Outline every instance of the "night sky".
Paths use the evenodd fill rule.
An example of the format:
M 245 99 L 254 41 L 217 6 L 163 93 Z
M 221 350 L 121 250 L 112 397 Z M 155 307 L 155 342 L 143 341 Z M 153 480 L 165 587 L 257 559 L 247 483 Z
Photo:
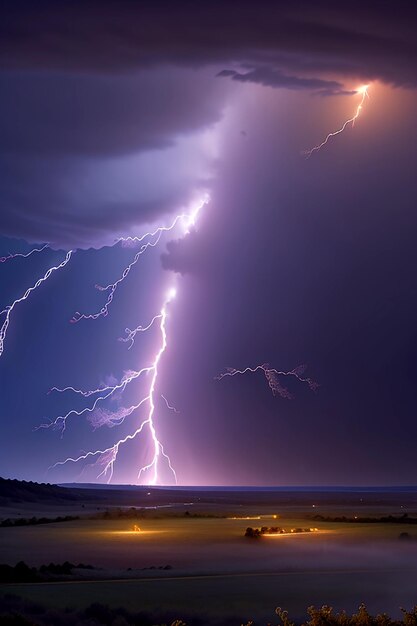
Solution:
M 169 288 L 175 284 L 178 296 L 167 306 L 168 347 L 161 358 L 155 394 L 155 425 L 182 485 L 351 485 L 416 484 L 417 398 L 417 179 L 416 175 L 417 19 L 411 2 L 258 1 L 26 2 L 2 2 L 0 25 L 0 256 L 28 252 L 39 244 L 50 244 L 43 252 L 0 262 L 0 310 L 11 304 L 72 249 L 72 259 L 13 309 L 0 361 L 0 476 L 52 482 L 107 482 L 97 457 L 48 470 L 55 462 L 109 446 L 136 429 L 148 412 L 145 405 L 118 426 L 97 426 L 97 416 L 129 407 L 146 394 L 149 375 L 102 403 L 96 417 L 71 415 L 64 430 L 36 428 L 73 408 L 90 407 L 94 398 L 47 392 L 52 386 L 92 389 L 120 381 L 124 374 L 150 364 L 161 343 L 157 325 L 137 338 L 132 348 L 118 340 L 126 329 L 147 324 L 160 310 Z M 177 214 L 190 211 L 207 193 L 210 197 L 187 236 L 179 227 L 163 235 L 158 245 L 146 251 L 117 290 L 107 316 L 69 324 L 75 311 L 93 313 L 101 309 L 107 297 L 93 286 L 115 282 L 140 248 L 114 241 L 170 224 Z M 305 375 L 320 383 L 316 393 L 297 379 L 280 379 L 294 397 L 290 400 L 273 395 L 262 372 L 215 380 L 227 367 L 243 368 L 265 363 L 284 372 L 306 363 Z M 139 468 L 152 460 L 152 443 L 148 428 L 118 450 L 112 483 L 137 483 Z M 360 100 L 357 88 L 366 83 L 369 95 L 356 122 L 309 158 L 302 154 L 352 117 Z M 158 482 L 172 483 L 173 477 L 162 458 Z M 169 411 L 160 394 L 180 411 Z

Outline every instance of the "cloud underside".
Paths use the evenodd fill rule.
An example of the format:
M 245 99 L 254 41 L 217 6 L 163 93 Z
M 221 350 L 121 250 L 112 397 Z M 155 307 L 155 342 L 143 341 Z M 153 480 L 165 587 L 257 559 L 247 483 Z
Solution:
M 345 89 L 340 81 L 331 80 L 326 80 L 318 78 L 304 78 L 286 74 L 277 69 L 266 66 L 255 68 L 245 72 L 241 72 L 234 70 L 225 69 L 218 73 L 218 77 L 227 77 L 242 83 L 253 83 L 274 88 L 283 88 L 293 90 L 306 90 L 311 91 L 320 95 L 352 95 L 356 91 Z
M 211 72 L 203 71 L 197 75 L 193 70 L 158 68 L 157 71 L 144 70 L 127 75 L 68 74 L 53 72 L 0 72 L 0 88 L 4 96 L 0 105 L 0 125 L 2 141 L 0 147 L 0 192 L 2 211 L 1 234 L 22 237 L 30 241 L 48 241 L 54 246 L 85 247 L 109 244 L 118 236 L 140 233 L 144 225 L 150 225 L 162 217 L 183 209 L 206 188 L 211 175 L 211 156 L 205 145 L 205 133 L 211 132 L 222 117 L 228 90 Z
M 14 0 L 5 2 L 0 28 L 0 87 L 3 95 L 0 104 L 0 185 L 3 234 L 65 246 L 102 245 L 188 203 L 206 184 L 211 175 L 210 158 L 201 134 L 216 127 L 237 84 L 251 83 L 268 87 L 301 90 L 323 95 L 350 94 L 360 81 L 378 79 L 398 86 L 417 87 L 417 46 L 414 11 L 409 2 L 387 3 L 365 1 L 352 8 L 351 4 L 331 0 L 291 2 L 190 2 L 160 0 L 136 3 L 126 0 L 116 2 L 34 2 Z M 130 179 L 119 174 L 126 158 L 130 158 Z M 190 140 L 200 147 L 192 152 L 182 145 Z M 134 159 L 148 158 L 135 167 Z

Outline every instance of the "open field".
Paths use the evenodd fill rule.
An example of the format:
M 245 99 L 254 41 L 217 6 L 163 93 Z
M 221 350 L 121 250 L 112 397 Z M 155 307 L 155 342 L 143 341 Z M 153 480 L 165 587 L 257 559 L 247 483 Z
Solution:
M 416 570 L 398 576 L 398 571 L 376 570 L 353 571 L 303 572 L 296 571 L 288 573 L 218 575 L 205 577 L 169 578 L 63 583 L 29 585 L 12 585 L 3 591 L 16 594 L 45 605 L 58 608 L 73 607 L 84 607 L 97 602 L 134 611 L 143 610 L 158 614 L 162 610 L 171 611 L 180 618 L 191 615 L 207 616 L 207 622 L 212 618 L 236 616 L 236 626 L 240 625 L 244 619 L 255 619 L 257 624 L 265 624 L 274 618 L 274 610 L 276 606 L 286 607 L 294 618 L 304 618 L 307 606 L 329 604 L 339 609 L 356 610 L 360 602 L 364 601 L 371 612 L 376 613 L 385 609 L 396 618 L 400 616 L 399 606 L 411 607 L 415 601 L 416 591 Z
M 411 530 L 404 525 L 388 525 L 350 524 L 315 522 L 318 533 L 263 537 L 258 541 L 244 538 L 246 526 L 260 526 L 269 522 L 267 516 L 262 521 L 194 518 L 167 518 L 138 520 L 142 532 L 132 532 L 133 520 L 85 520 L 36 526 L 0 529 L 0 536 L 2 540 L 1 561 L 12 565 L 22 559 L 32 566 L 38 566 L 49 561 L 60 562 L 70 559 L 74 562 L 90 563 L 105 570 L 125 570 L 129 567 L 136 570 L 147 567 L 170 564 L 175 571 L 197 573 L 246 571 L 267 571 L 291 569 L 300 564 L 305 568 L 340 567 L 347 563 L 359 568 L 366 555 L 366 565 L 376 566 L 403 553 L 407 555 L 410 551 L 410 544 L 398 542 L 398 533 Z M 285 527 L 297 527 L 307 524 L 305 519 L 289 518 L 278 521 Z
M 85 517 L 75 521 L 0 529 L 0 562 L 14 565 L 22 559 L 31 566 L 67 560 L 91 564 L 100 569 L 77 571 L 76 579 L 58 582 L 0 585 L 0 593 L 11 593 L 55 607 L 75 606 L 82 607 L 93 602 L 100 602 L 133 610 L 173 609 L 179 615 L 202 614 L 213 618 L 220 615 L 265 621 L 272 620 L 275 606 L 284 606 L 294 616 L 302 617 L 308 605 L 329 603 L 340 609 L 353 610 L 364 600 L 372 611 L 386 611 L 399 616 L 399 606 L 412 607 L 417 601 L 417 541 L 399 541 L 399 533 L 406 532 L 417 539 L 417 526 L 396 523 L 370 524 L 314 521 L 310 518 L 318 510 L 326 514 L 371 514 L 378 516 L 390 513 L 401 515 L 405 505 L 411 517 L 416 506 L 403 497 L 397 502 L 397 495 L 389 502 L 340 503 L 340 494 L 335 496 L 333 510 L 330 501 L 312 508 L 311 495 L 304 497 L 304 512 L 300 496 L 295 504 L 280 504 L 271 495 L 269 503 L 263 494 L 258 505 L 252 501 L 239 505 L 234 492 L 229 499 L 223 494 L 214 502 L 214 496 L 199 495 L 200 500 L 192 504 L 188 493 L 182 493 L 182 503 L 176 499 L 167 508 L 164 495 L 159 499 L 152 493 L 152 506 L 164 508 L 146 509 L 144 519 L 118 519 L 115 508 L 101 502 L 100 509 L 111 510 L 112 519 L 91 519 L 92 510 L 81 509 Z M 276 525 L 286 528 L 317 527 L 319 532 L 248 539 L 243 536 L 247 526 L 258 527 Z M 79 503 L 71 503 L 64 512 L 72 514 Z M 49 502 L 48 507 L 52 515 L 58 511 Z M 135 523 L 140 526 L 141 532 L 131 532 Z

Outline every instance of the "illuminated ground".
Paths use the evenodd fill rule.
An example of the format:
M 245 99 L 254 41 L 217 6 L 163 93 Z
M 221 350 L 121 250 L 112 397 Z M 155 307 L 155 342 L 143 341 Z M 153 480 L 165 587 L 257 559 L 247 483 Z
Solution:
M 330 603 L 336 607 L 352 610 L 363 600 L 373 612 L 384 611 L 399 615 L 399 606 L 411 607 L 417 601 L 414 581 L 417 576 L 417 541 L 404 542 L 397 539 L 402 531 L 417 535 L 417 527 L 398 524 L 354 524 L 308 521 L 307 516 L 312 514 L 311 505 L 296 516 L 283 507 L 281 519 L 274 519 L 270 506 L 254 510 L 253 505 L 234 512 L 229 505 L 210 503 L 209 514 L 226 515 L 218 518 L 196 518 L 184 514 L 184 508 L 154 510 L 160 519 L 120 520 L 87 519 L 71 522 L 35 526 L 1 529 L 1 562 L 12 564 L 24 559 L 31 566 L 68 560 L 93 564 L 102 570 L 79 572 L 84 580 L 60 583 L 9 585 L 0 587 L 0 592 L 12 592 L 34 600 L 62 607 L 67 605 L 80 606 L 97 601 L 136 610 L 156 610 L 161 607 L 178 611 L 179 616 L 194 612 L 207 615 L 236 615 L 243 618 L 265 620 L 272 619 L 275 606 L 283 606 L 300 617 L 308 605 Z M 263 525 L 290 528 L 315 526 L 319 532 L 250 539 L 243 537 L 247 526 L 259 527 Z M 133 530 L 135 524 L 140 528 L 140 532 Z M 85 580 L 92 576 L 97 580 Z

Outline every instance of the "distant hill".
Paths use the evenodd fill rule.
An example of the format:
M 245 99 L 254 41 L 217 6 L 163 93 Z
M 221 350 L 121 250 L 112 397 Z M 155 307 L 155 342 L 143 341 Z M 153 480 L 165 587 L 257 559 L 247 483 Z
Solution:
M 22 481 L 14 479 L 5 479 L 0 477 L 0 505 L 6 506 L 19 503 L 32 502 L 63 501 L 61 502 L 78 501 L 85 498 L 85 492 L 81 489 L 69 489 L 46 483 L 37 483 L 30 481 Z
M 323 507 L 343 507 L 386 506 L 388 512 L 402 513 L 404 508 L 408 511 L 417 511 L 417 487 L 210 487 L 176 487 L 90 484 L 76 484 L 57 485 L 0 478 L 0 506 L 12 508 L 27 503 L 45 505 L 56 504 L 61 508 L 66 504 L 95 505 L 98 510 L 107 507 L 132 507 L 148 509 L 183 507 L 205 508 L 220 505 L 228 505 L 233 509 L 238 506 L 268 506 L 279 507 L 284 506 Z

